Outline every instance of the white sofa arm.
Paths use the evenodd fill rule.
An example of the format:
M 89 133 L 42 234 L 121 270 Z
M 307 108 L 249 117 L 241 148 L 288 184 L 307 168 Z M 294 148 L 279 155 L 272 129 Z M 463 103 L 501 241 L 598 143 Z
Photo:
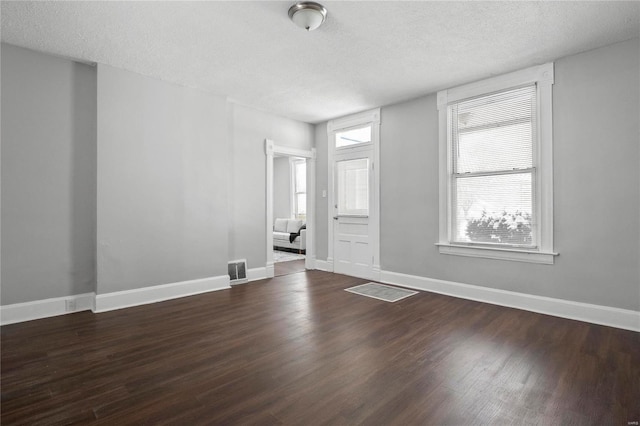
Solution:
M 301 231 L 300 229 L 300 249 L 302 250 L 306 250 L 306 229 L 302 229 Z

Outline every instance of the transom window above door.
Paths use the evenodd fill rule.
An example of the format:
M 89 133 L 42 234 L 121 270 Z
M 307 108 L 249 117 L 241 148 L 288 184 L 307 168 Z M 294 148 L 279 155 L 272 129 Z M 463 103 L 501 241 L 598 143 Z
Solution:
M 335 133 L 335 144 L 336 148 L 342 148 L 355 146 L 365 144 L 371 143 L 372 139 L 372 132 L 371 125 L 367 125 L 365 126 L 339 131 Z

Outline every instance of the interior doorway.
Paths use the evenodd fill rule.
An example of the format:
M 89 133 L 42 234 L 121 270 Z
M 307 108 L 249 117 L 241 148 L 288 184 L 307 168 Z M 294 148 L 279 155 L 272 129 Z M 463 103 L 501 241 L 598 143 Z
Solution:
M 315 253 L 314 246 L 315 168 L 315 149 L 307 150 L 279 146 L 270 140 L 265 140 L 265 146 L 267 167 L 266 186 L 266 235 L 267 277 L 290 274 L 314 268 Z
M 307 180 L 306 165 L 307 159 L 290 155 L 274 154 L 273 169 L 273 209 L 274 213 L 273 238 L 273 245 L 274 275 L 278 276 L 301 272 L 305 271 L 307 221 Z

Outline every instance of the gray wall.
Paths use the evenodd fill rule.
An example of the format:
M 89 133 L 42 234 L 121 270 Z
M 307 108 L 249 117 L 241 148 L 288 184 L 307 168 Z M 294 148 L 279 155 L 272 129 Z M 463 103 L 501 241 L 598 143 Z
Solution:
M 639 77 L 640 42 L 636 39 L 556 60 L 553 100 L 554 132 L 554 249 L 560 253 L 553 266 L 442 255 L 433 244 L 438 241 L 438 131 L 436 95 L 381 108 L 381 265 L 383 270 L 582 302 L 640 311 L 639 163 L 640 108 Z M 324 125 L 317 125 L 316 132 L 317 151 L 326 150 Z M 318 198 L 318 224 L 327 223 L 326 199 Z M 326 258 L 326 241 L 318 238 L 318 259 Z M 323 189 L 322 181 L 326 176 L 326 168 L 318 166 L 318 190 Z
M 265 138 L 273 140 L 278 145 L 309 150 L 313 147 L 313 126 L 308 124 L 262 112 L 242 106 L 233 104 L 231 110 L 232 174 L 231 225 L 229 229 L 229 242 L 230 258 L 247 258 L 248 268 L 264 267 L 266 263 L 266 170 Z
M 316 240 L 316 258 L 322 260 L 326 260 L 328 256 L 328 198 L 323 196 L 323 191 L 328 191 L 328 145 L 327 123 L 322 123 L 315 126 L 314 133 L 316 148 L 316 221 L 315 219 L 316 232 L 315 236 Z
M 2 213 L 2 270 L 2 305 L 90 292 L 95 289 L 95 245 L 96 213 L 95 207 L 96 93 L 96 77 L 95 68 L 16 47 L 2 44 L 1 51 L 2 118 L 1 123 L 2 151 Z
M 277 218 L 291 218 L 291 172 L 289 158 L 287 157 L 274 157 L 273 182 L 273 214 L 274 220 Z
M 2 234 L 2 305 L 96 291 L 105 293 L 227 274 L 226 263 L 230 258 L 247 258 L 251 267 L 264 267 L 266 259 L 265 188 L 265 137 L 280 145 L 304 149 L 313 148 L 313 126 L 230 103 L 219 97 L 103 65 L 96 68 L 2 44 Z
M 227 176 L 229 172 L 227 137 L 227 112 L 225 99 L 199 91 L 171 84 L 107 66 L 98 65 L 97 174 L 97 213 L 98 293 L 102 293 L 222 275 L 226 275 L 228 212 Z

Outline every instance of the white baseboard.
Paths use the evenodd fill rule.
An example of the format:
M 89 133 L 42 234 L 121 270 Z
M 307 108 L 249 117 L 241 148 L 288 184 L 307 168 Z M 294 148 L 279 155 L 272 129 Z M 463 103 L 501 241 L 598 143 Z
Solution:
M 251 282 L 268 278 L 273 278 L 274 274 L 274 267 L 272 263 L 271 267 L 268 266 L 255 268 L 251 268 L 247 270 L 247 279 L 239 282 L 233 283 L 234 286 L 239 285 L 246 284 Z
M 218 276 L 173 283 L 116 292 L 102 294 L 98 294 L 95 298 L 95 307 L 94 312 L 104 312 L 124 308 L 158 302 L 202 293 L 230 288 L 230 279 L 228 275 Z
M 267 262 L 266 267 L 266 278 L 273 278 L 275 275 L 275 271 L 274 262 Z
M 317 269 L 316 266 L 316 256 L 314 255 L 307 255 L 305 259 L 305 268 L 309 270 L 312 270 Z
M 382 274 L 381 268 L 379 264 L 374 264 L 372 267 L 372 272 L 373 280 L 376 281 L 380 281 L 381 279 L 381 272 Z
M 318 259 L 315 259 L 315 269 L 328 272 L 333 272 L 333 263 L 331 262 L 326 261 Z
M 640 312 L 636 311 L 546 297 L 453 282 L 427 278 L 387 271 L 381 271 L 381 282 L 431 292 L 472 300 L 560 317 L 634 331 L 640 331 Z
M 257 268 L 252 268 L 247 270 L 247 276 L 248 282 L 250 282 L 268 278 L 268 271 L 267 267 L 259 267 Z
M 95 293 L 85 293 L 70 296 L 46 299 L 29 302 L 6 305 L 0 307 L 0 324 L 4 325 L 61 315 L 79 311 L 92 310 L 94 306 L 95 297 Z

